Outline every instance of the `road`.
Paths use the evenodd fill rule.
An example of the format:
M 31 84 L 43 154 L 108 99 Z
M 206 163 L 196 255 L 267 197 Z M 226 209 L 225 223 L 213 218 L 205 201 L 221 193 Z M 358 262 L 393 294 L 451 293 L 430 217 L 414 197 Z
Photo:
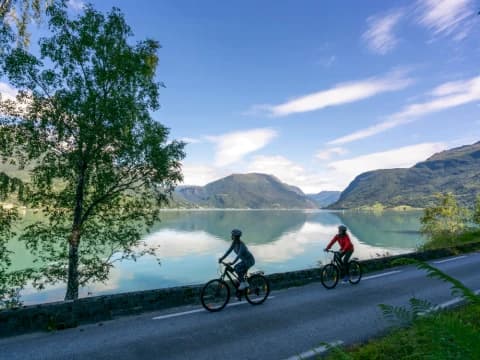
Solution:
M 322 351 L 321 343 L 353 344 L 386 332 L 389 325 L 382 315 L 377 304 L 408 305 L 408 299 L 414 296 L 439 305 L 449 305 L 458 301 L 451 296 L 449 284 L 436 279 L 427 278 L 426 273 L 410 265 L 367 274 L 358 285 L 340 284 L 333 290 L 327 290 L 319 283 L 272 292 L 271 297 L 263 305 L 255 306 L 234 299 L 227 308 L 218 313 L 209 313 L 196 306 L 190 306 L 128 317 L 51 333 L 38 333 L 0 339 L 0 359 L 19 359 L 185 359 L 269 359 L 280 360 L 307 357 L 314 351 Z M 480 287 L 480 252 L 429 262 L 434 266 L 459 279 L 472 290 L 478 291 Z

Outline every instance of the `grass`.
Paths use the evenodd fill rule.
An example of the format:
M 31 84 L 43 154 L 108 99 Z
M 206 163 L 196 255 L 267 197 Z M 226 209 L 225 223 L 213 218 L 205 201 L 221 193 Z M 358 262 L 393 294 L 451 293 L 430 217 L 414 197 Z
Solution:
M 480 304 L 472 304 L 450 311 L 446 311 L 417 319 L 410 328 L 396 329 L 383 338 L 370 341 L 366 344 L 350 348 L 345 351 L 334 348 L 326 358 L 330 360 L 347 359 L 361 360 L 420 359 L 460 359 L 464 360 L 471 359 L 480 359 Z

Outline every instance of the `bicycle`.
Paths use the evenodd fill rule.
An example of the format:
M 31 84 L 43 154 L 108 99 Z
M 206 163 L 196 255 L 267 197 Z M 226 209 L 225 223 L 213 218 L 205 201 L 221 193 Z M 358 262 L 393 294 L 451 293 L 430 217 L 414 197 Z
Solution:
M 321 271 L 321 277 L 320 279 L 322 284 L 325 288 L 330 289 L 334 288 L 337 284 L 339 280 L 341 271 L 343 270 L 344 265 L 340 258 L 341 252 L 337 251 L 328 250 L 325 252 L 330 252 L 334 254 L 332 261 L 324 266 Z M 360 282 L 362 275 L 362 270 L 361 266 L 359 262 L 355 260 L 350 260 L 348 263 L 348 272 L 349 282 L 352 284 L 356 284 Z
M 221 278 L 211 280 L 205 284 L 201 291 L 201 302 L 204 308 L 209 311 L 214 312 L 222 310 L 227 304 L 230 298 L 230 288 L 227 282 L 226 278 L 228 278 L 230 284 L 235 288 L 237 297 L 239 301 L 241 300 L 243 295 L 250 304 L 255 305 L 262 304 L 268 297 L 270 290 L 270 286 L 268 281 L 261 271 L 259 271 L 245 276 L 250 286 L 243 290 L 239 289 L 240 280 L 236 274 L 234 269 L 230 264 L 223 262 L 220 263 L 224 265 L 224 270 L 220 277 Z

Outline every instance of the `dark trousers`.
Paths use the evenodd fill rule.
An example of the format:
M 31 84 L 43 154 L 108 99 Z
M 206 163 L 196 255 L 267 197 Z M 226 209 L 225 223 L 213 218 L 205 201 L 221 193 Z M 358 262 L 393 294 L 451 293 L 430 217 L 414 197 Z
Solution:
M 349 251 L 342 252 L 340 255 L 340 261 L 343 263 L 342 276 L 346 276 L 348 273 L 348 263 L 353 253 L 353 250 L 349 250 Z
M 238 263 L 233 267 L 238 276 L 238 278 L 240 281 L 244 281 L 245 280 L 245 276 L 247 273 L 248 269 L 250 269 L 254 264 L 255 266 L 255 261 L 254 259 L 248 260 L 247 258 L 247 261 L 241 261 Z
M 238 276 L 240 282 L 244 281 L 244 279 L 249 267 L 242 261 L 241 261 L 234 266 L 234 269 Z

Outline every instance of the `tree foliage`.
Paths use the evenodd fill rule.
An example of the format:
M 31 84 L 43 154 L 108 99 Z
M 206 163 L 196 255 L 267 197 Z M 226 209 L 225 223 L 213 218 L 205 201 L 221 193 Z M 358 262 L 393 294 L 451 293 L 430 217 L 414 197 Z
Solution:
M 28 31 L 28 24 L 32 21 L 40 22 L 44 14 L 47 7 L 52 4 L 52 0 L 0 0 L 0 21 L 7 22 L 17 29 L 16 30 L 15 36 L 18 45 L 25 46 L 29 44 L 30 38 L 30 34 Z
M 478 193 L 476 199 L 475 204 L 473 212 L 472 220 L 476 225 L 480 225 L 480 193 Z
M 468 210 L 459 206 L 453 193 L 447 193 L 443 194 L 437 193 L 435 197 L 437 201 L 435 205 L 425 208 L 423 216 L 421 218 L 421 232 L 431 240 L 448 240 L 452 241 L 464 231 L 467 227 L 470 215 Z
M 159 108 L 159 89 L 161 84 L 155 81 L 159 44 L 151 38 L 131 45 L 128 40 L 133 35 L 121 12 L 115 8 L 105 15 L 88 6 L 81 15 L 74 19 L 69 19 L 63 0 L 48 7 L 49 25 L 52 35 L 39 41 L 40 54 L 38 58 L 22 48 L 12 48 L 2 58 L 2 67 L 12 85 L 19 90 L 16 101 L 3 101 L 0 106 L 0 155 L 22 168 L 28 163 L 32 167 L 30 183 L 25 187 L 23 198 L 29 207 L 41 209 L 49 221 L 35 223 L 27 227 L 21 238 L 44 265 L 43 274 L 35 279 L 35 284 L 42 287 L 45 282 L 67 281 L 66 299 L 78 298 L 78 287 L 90 281 L 106 280 L 112 261 L 127 257 L 132 259 L 153 249 L 138 249 L 140 237 L 158 218 L 160 206 L 168 200 L 168 196 L 182 178 L 180 161 L 184 158 L 184 143 L 168 139 L 169 130 L 151 117 L 151 112 Z

